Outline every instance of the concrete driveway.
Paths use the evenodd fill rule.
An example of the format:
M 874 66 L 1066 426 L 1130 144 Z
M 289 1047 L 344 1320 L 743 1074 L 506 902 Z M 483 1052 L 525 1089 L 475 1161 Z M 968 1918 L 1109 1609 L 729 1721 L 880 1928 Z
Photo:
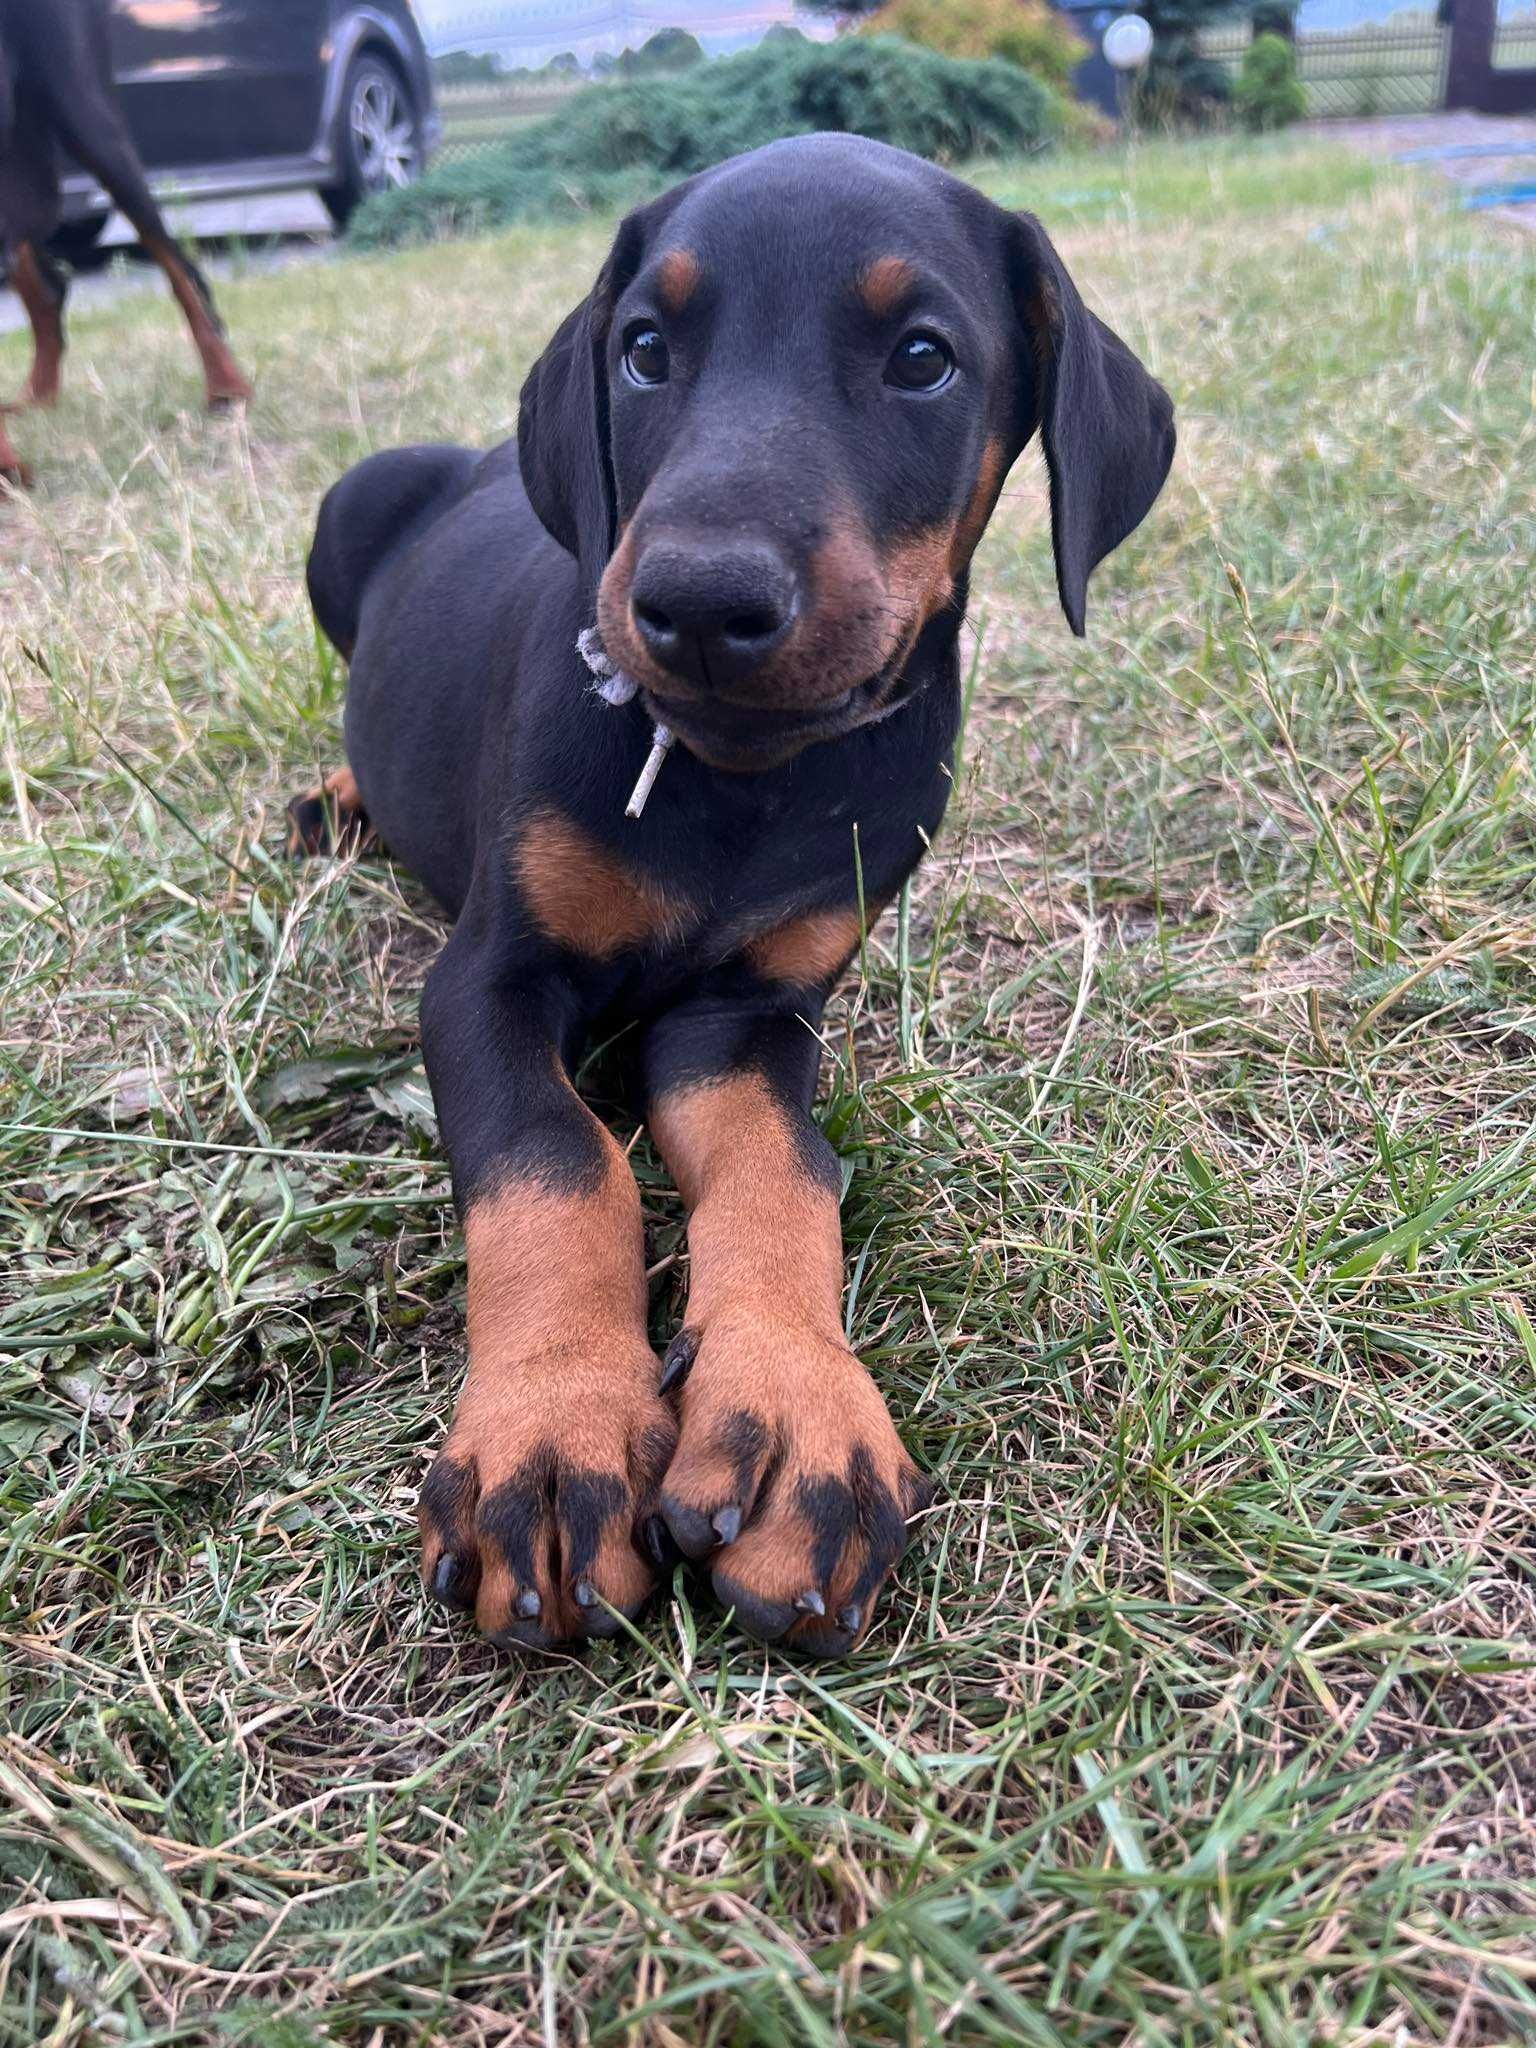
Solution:
M 1312 133 L 1368 153 L 1427 168 L 1463 187 L 1463 205 L 1487 211 L 1494 219 L 1536 234 L 1536 197 L 1513 199 L 1514 193 L 1536 193 L 1536 118 L 1521 116 L 1497 117 L 1465 111 L 1309 123 Z

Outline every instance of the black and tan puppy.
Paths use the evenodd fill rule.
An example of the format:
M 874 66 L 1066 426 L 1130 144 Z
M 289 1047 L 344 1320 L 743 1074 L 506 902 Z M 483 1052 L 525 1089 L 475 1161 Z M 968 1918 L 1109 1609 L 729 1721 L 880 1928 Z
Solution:
M 782 142 L 709 171 L 626 219 L 590 296 L 565 319 L 524 385 L 518 442 L 483 455 L 442 447 L 382 454 L 355 468 L 325 500 L 309 570 L 316 615 L 351 665 L 344 770 L 329 790 L 432 888 L 457 920 L 422 1000 L 422 1038 L 468 1243 L 468 1380 L 420 1506 L 426 1583 L 501 1643 L 537 1646 L 610 1632 L 645 1600 L 674 1540 L 755 1635 L 826 1655 L 857 1642 L 927 1488 L 842 1329 L 838 1170 L 812 1118 L 822 1006 L 860 940 L 855 838 L 870 915 L 895 895 L 943 817 L 960 699 L 957 644 L 971 555 L 1011 464 L 1038 428 L 1047 460 L 1060 599 L 1080 632 L 1089 571 L 1137 525 L 1160 491 L 1175 446 L 1169 398 L 1083 302 L 1043 231 L 930 164 L 866 140 L 822 135 Z M 620 1147 L 574 1093 L 569 1074 L 588 1034 L 632 1022 L 643 1114 L 690 1210 L 688 1322 L 660 1366 L 649 1344 L 639 1195 Z M 608 656 L 640 689 L 618 708 L 596 695 L 575 643 L 596 620 Z M 624 811 L 656 721 L 679 736 L 639 820 Z

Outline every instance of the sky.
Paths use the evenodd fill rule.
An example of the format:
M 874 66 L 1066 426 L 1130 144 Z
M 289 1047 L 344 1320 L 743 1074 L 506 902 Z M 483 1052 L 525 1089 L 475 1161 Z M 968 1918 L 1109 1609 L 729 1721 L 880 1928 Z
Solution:
M 756 40 L 771 24 L 793 18 L 792 0 L 417 0 L 430 48 L 437 51 L 458 47 L 502 50 L 510 61 L 536 63 L 559 50 L 618 49 L 639 44 L 659 28 L 679 25 L 692 31 L 711 52 Z

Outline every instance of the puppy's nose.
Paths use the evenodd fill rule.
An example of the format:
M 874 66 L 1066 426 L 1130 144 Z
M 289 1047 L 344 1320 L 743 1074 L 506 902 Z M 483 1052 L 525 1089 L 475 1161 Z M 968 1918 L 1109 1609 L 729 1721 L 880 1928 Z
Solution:
M 764 542 L 696 543 L 660 537 L 645 546 L 632 579 L 630 602 L 636 630 L 654 659 L 669 671 L 701 687 L 729 689 L 748 680 L 789 633 L 797 608 L 796 580 L 790 566 L 774 547 Z

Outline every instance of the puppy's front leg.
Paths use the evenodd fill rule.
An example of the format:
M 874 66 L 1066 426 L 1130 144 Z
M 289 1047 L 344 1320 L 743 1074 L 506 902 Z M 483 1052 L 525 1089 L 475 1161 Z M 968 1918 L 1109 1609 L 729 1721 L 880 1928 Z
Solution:
M 659 1366 L 647 1338 L 642 1224 L 637 1188 L 618 1144 L 574 1093 L 560 1047 L 572 1013 L 559 985 L 547 979 L 526 981 L 466 917 L 431 973 L 421 1006 L 424 1050 L 464 1224 L 468 1261 L 468 1371 L 448 1438 L 423 1487 L 419 1508 L 424 1582 L 446 1604 L 474 1611 L 480 1628 L 500 1644 L 535 1648 L 617 1630 L 602 1601 L 627 1614 L 639 1610 L 656 1577 L 643 1545 L 660 1478 L 674 1448 L 675 1426 L 657 1391 Z
M 844 1337 L 841 1312 L 843 1270 L 836 1159 L 810 1116 L 819 1051 L 811 1017 L 716 1003 L 673 1011 L 651 1030 L 645 1054 L 650 1126 L 689 1208 L 690 1288 L 686 1327 L 668 1354 L 667 1384 L 680 1387 L 681 1436 L 663 1486 L 662 1509 L 675 1540 L 689 1557 L 711 1557 L 715 1592 L 752 1634 L 818 1655 L 841 1655 L 865 1632 L 882 1583 L 906 1544 L 905 1520 L 927 1501 L 930 1490 L 900 1442 L 880 1392 Z

